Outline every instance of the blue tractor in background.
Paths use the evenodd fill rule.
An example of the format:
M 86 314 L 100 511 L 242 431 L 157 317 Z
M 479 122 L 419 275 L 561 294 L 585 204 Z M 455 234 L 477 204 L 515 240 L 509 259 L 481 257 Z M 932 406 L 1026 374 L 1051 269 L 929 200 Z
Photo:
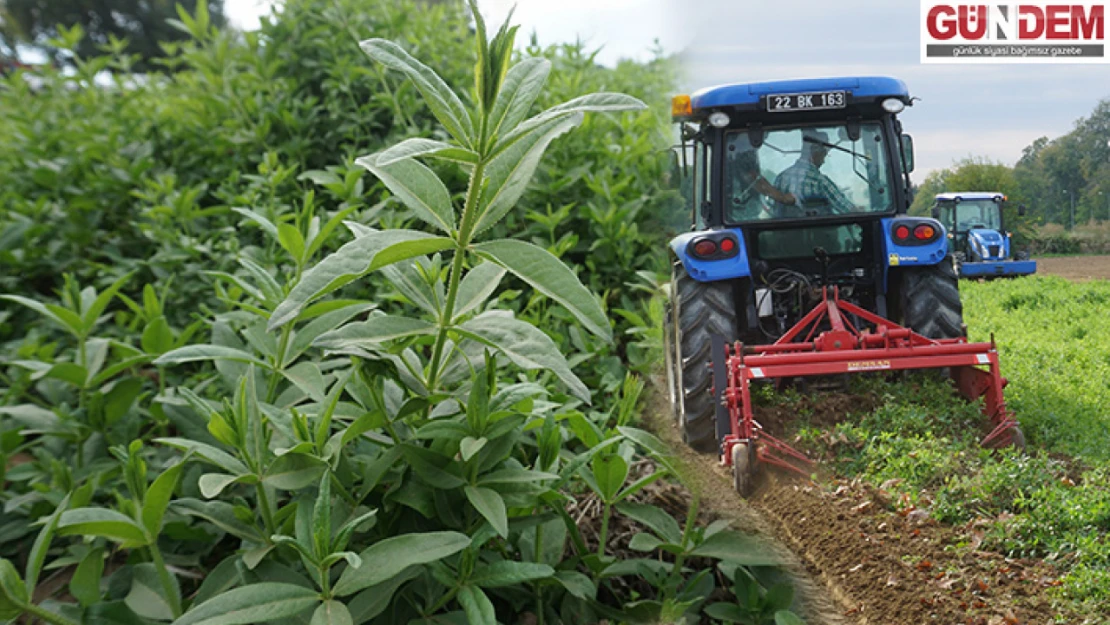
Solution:
M 1014 250 L 1012 232 L 1005 230 L 1003 211 L 1007 198 L 1000 193 L 974 192 L 938 193 L 932 211 L 933 217 L 939 219 L 947 229 L 954 260 L 959 276 L 973 278 L 1012 277 L 1034 274 L 1037 268 L 1036 261 L 1030 259 L 1027 252 Z M 1024 215 L 1025 209 L 1023 205 L 1018 207 L 1018 216 Z
M 673 98 L 671 110 L 682 140 L 676 164 L 693 227 L 670 242 L 674 262 L 665 322 L 667 376 L 674 416 L 688 445 L 720 454 L 723 464 L 732 465 L 738 491 L 748 491 L 755 465 L 761 461 L 794 469 L 806 457 L 768 434 L 753 418 L 748 382 L 772 379 L 834 380 L 852 372 L 934 368 L 947 370 L 967 397 L 986 397 L 995 427 L 987 439 L 992 445 L 1018 441 L 1015 426 L 1004 406 L 993 344 L 967 344 L 959 291 L 946 230 L 936 218 L 908 216 L 914 155 L 911 137 L 904 134 L 898 116 L 912 101 L 904 82 L 889 77 L 848 77 L 724 85 Z

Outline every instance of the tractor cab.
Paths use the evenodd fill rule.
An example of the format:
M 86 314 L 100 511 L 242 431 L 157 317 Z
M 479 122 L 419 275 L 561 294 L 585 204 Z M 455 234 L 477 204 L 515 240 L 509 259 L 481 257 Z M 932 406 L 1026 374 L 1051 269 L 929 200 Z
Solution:
M 1036 263 L 1028 258 L 1027 254 L 1014 250 L 1012 244 L 1012 233 L 1005 229 L 1003 209 L 1008 199 L 1000 193 L 974 192 L 937 194 L 932 213 L 947 229 L 954 260 L 961 277 L 983 277 L 1027 275 L 1036 272 Z M 1025 215 L 1024 205 L 1018 207 L 1018 216 Z
M 764 340 L 782 334 L 807 307 L 793 305 L 785 287 L 824 284 L 842 287 L 846 296 L 885 316 L 899 305 L 886 296 L 896 285 L 890 268 L 934 264 L 944 259 L 947 249 L 942 227 L 932 219 L 902 217 L 910 206 L 910 173 L 913 169 L 912 137 L 903 133 L 898 114 L 913 102 L 903 81 L 884 77 L 848 77 L 724 85 L 673 98 L 672 113 L 682 133 L 682 179 L 687 190 L 692 231 L 675 239 L 671 248 L 696 280 L 749 276 L 760 293 L 753 296 L 756 313 L 747 319 L 750 330 Z

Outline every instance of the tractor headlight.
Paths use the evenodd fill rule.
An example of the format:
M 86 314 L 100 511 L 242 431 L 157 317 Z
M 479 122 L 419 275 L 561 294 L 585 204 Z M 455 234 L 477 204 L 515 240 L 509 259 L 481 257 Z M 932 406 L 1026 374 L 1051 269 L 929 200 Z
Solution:
M 901 100 L 894 98 L 888 98 L 882 102 L 882 108 L 889 113 L 896 114 L 902 112 L 906 106 Z
M 708 122 L 713 126 L 717 128 L 722 128 L 727 126 L 730 122 L 730 118 L 726 113 L 718 111 L 711 114 L 708 118 Z

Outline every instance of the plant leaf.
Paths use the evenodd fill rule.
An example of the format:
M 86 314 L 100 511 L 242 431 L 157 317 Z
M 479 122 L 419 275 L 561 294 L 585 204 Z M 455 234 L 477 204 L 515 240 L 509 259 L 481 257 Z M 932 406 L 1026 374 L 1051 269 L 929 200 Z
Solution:
M 171 504 L 175 511 L 202 519 L 211 523 L 221 530 L 245 540 L 260 543 L 264 541 L 261 536 L 255 528 L 239 520 L 234 513 L 234 505 L 221 501 L 213 501 L 207 502 L 190 498 L 175 499 Z
M 309 625 L 353 625 L 353 621 L 352 616 L 346 605 L 336 600 L 328 600 L 318 606 L 313 615 Z
M 214 345 L 188 345 L 163 354 L 153 362 L 157 365 L 170 365 L 203 360 L 229 360 L 237 362 L 250 363 L 263 367 L 267 367 L 266 363 L 244 351 L 229 347 Z
M 482 194 L 479 217 L 473 232 L 476 235 L 497 224 L 514 206 L 524 192 L 532 178 L 545 150 L 554 139 L 580 124 L 583 118 L 580 113 L 549 120 L 533 129 L 490 161 L 486 170 L 488 182 Z
M 584 95 L 555 106 L 521 123 L 499 140 L 493 151 L 496 154 L 509 147 L 533 129 L 555 118 L 561 117 L 580 112 L 611 112 L 643 109 L 647 106 L 641 101 L 634 97 L 619 93 L 602 93 Z
M 780 610 L 775 613 L 774 617 L 775 621 L 775 625 L 805 625 L 804 621 L 792 612 L 784 610 Z
M 208 499 L 213 499 L 229 486 L 247 478 L 254 476 L 243 475 L 237 476 L 220 473 L 207 473 L 200 476 L 198 482 L 198 486 L 202 496 Z
M 130 279 L 133 274 L 133 272 L 119 278 L 111 285 L 99 294 L 87 309 L 83 313 L 81 321 L 86 331 L 91 331 L 96 324 L 97 320 L 107 307 L 111 300 L 115 296 L 126 281 Z
M 477 568 L 469 579 L 468 583 L 487 588 L 498 588 L 549 578 L 555 574 L 555 570 L 550 566 L 546 564 L 530 562 L 521 562 L 509 560 L 502 560 Z
M 372 173 L 420 219 L 426 223 L 446 233 L 452 233 L 455 228 L 455 215 L 449 191 L 441 180 L 430 168 L 411 158 L 383 162 L 383 152 L 358 158 L 355 162 Z
M 241 475 L 249 473 L 247 466 L 230 454 L 220 449 L 206 443 L 180 438 L 171 437 L 167 438 L 159 438 L 154 441 L 192 454 L 235 475 Z
M 470 538 L 462 533 L 446 531 L 408 534 L 393 537 L 378 542 L 363 551 L 359 554 L 363 564 L 359 567 L 348 567 L 333 588 L 334 596 L 346 596 L 391 579 L 410 566 L 434 562 L 463 550 L 470 545 Z
M 397 261 L 441 251 L 454 246 L 454 240 L 417 231 L 398 229 L 385 231 L 372 231 L 344 245 L 305 273 L 289 294 L 271 314 L 268 329 L 272 331 L 295 319 L 302 309 L 313 301 L 370 272 Z
M 0 557 L 0 619 L 14 619 L 24 612 L 23 606 L 29 603 L 31 594 L 27 589 L 14 566 L 9 560 Z
M 171 598 L 166 596 L 166 591 L 153 564 L 149 563 L 143 563 L 132 567 L 131 584 L 130 589 L 124 601 L 129 608 L 138 615 L 147 619 L 163 621 L 168 621 L 174 618 L 174 605 L 181 606 L 180 590 L 174 580 L 173 592 L 175 596 Z
M 282 223 L 278 225 L 278 241 L 281 246 L 290 256 L 295 262 L 299 263 L 303 261 L 305 249 L 305 243 L 303 235 L 297 227 L 288 223 Z
M 316 482 L 320 477 L 321 472 L 324 471 L 325 465 L 313 458 L 302 454 L 287 454 L 276 459 L 263 477 L 263 482 L 269 485 L 283 490 L 294 491 L 304 488 Z
M 504 131 L 511 131 L 526 117 L 533 103 L 540 93 L 551 69 L 551 63 L 547 59 L 533 57 L 521 61 L 509 69 L 505 76 L 501 89 L 490 113 L 489 122 L 492 137 L 498 136 Z
M 596 598 L 597 588 L 593 581 L 587 576 L 582 573 L 575 571 L 557 571 L 554 576 L 557 581 L 572 595 L 580 599 L 586 599 L 591 600 Z
M 457 319 L 483 304 L 497 288 L 506 270 L 496 263 L 484 261 L 473 268 L 463 277 L 460 283 L 456 302 L 455 315 Z
M 467 163 L 477 163 L 478 155 L 471 150 L 459 147 L 440 141 L 424 138 L 409 138 L 377 154 L 377 163 L 379 167 L 386 166 L 401 160 L 425 156 L 431 156 L 448 160 Z
M 300 586 L 286 583 L 265 582 L 229 590 L 192 609 L 176 620 L 172 625 L 247 625 L 295 616 L 318 604 L 320 600 L 316 591 Z
M 97 508 L 79 508 L 73 510 L 69 510 L 62 514 L 59 520 L 57 531 L 58 535 L 89 535 L 102 537 L 129 545 L 147 545 L 148 540 L 143 528 L 129 517 L 113 510 Z
M 507 513 L 504 501 L 499 493 L 489 488 L 468 486 L 464 490 L 467 498 L 474 507 L 504 539 L 508 537 L 508 522 Z
M 677 521 L 668 513 L 653 505 L 628 502 L 622 502 L 615 507 L 620 513 L 640 523 L 653 531 L 667 542 L 678 544 L 682 542 L 683 533 Z
M 49 319 L 79 338 L 83 335 L 85 329 L 81 318 L 71 310 L 53 304 L 44 304 L 32 299 L 15 295 L 0 295 L 0 299 L 5 299 L 22 305 Z
M 325 313 L 314 319 L 296 332 L 287 351 L 285 362 L 281 365 L 286 366 L 293 362 L 310 347 L 313 341 L 321 335 L 336 328 L 356 316 L 374 309 L 376 305 L 367 301 L 348 305 Z
M 81 561 L 74 572 L 69 584 L 70 593 L 77 599 L 81 606 L 87 607 L 101 600 L 100 583 L 104 567 L 104 553 L 102 548 L 96 548 L 89 551 Z
M 614 453 L 596 456 L 591 463 L 591 468 L 600 490 L 599 494 L 604 501 L 612 502 L 627 478 L 629 470 L 629 465 L 619 454 Z
M 490 600 L 481 589 L 473 586 L 465 586 L 459 590 L 457 597 L 465 612 L 469 625 L 497 625 L 495 610 Z
M 722 531 L 708 538 L 689 553 L 693 556 L 714 558 L 746 566 L 763 566 L 776 565 L 780 563 L 779 559 L 770 554 L 764 549 L 754 539 L 734 531 Z
M 587 329 L 604 339 L 611 340 L 611 331 L 608 319 L 596 299 L 571 270 L 556 257 L 546 250 L 527 242 L 508 239 L 503 239 L 476 244 L 474 251 L 502 266 L 541 292 L 567 308 Z
M 71 495 L 67 494 L 58 505 L 50 516 L 37 536 L 32 546 L 25 571 L 26 587 L 28 594 L 33 594 L 53 537 L 62 514 L 67 510 Z
M 507 356 L 516 365 L 527 370 L 548 369 L 563 382 L 574 396 L 588 403 L 590 396 L 588 389 L 572 372 L 557 345 L 543 332 L 531 324 L 514 318 L 504 311 L 484 313 L 457 326 L 457 330 L 484 345 L 496 348 Z M 474 354 L 479 359 L 481 354 Z
M 383 39 L 370 39 L 360 43 L 360 47 L 372 59 L 391 69 L 402 72 L 410 78 L 421 93 L 430 110 L 451 135 L 462 144 L 469 147 L 473 146 L 474 129 L 469 116 L 460 99 L 434 71 L 413 57 L 398 45 Z
M 143 524 L 150 536 L 156 539 L 160 532 L 165 511 L 176 487 L 180 476 L 185 465 L 184 460 L 170 467 L 155 479 L 147 491 L 143 504 L 141 515 Z
M 379 315 L 362 322 L 350 323 L 338 329 L 322 334 L 312 345 L 326 349 L 346 349 L 353 348 L 374 349 L 379 347 L 382 342 L 414 336 L 433 334 L 436 330 L 436 326 L 426 321 L 416 318 L 385 315 Z

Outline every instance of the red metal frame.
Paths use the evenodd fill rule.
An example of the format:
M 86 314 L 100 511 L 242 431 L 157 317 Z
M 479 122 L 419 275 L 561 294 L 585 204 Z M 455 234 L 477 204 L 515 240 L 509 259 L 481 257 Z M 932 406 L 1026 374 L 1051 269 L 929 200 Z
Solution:
M 1002 392 L 1007 382 L 1000 374 L 998 354 L 993 339 L 988 343 L 969 343 L 965 338 L 947 339 L 929 339 L 840 298 L 836 288 L 830 298 L 827 287 L 823 292 L 823 301 L 773 344 L 750 346 L 737 343 L 724 349 L 729 381 L 722 397 L 729 410 L 731 433 L 724 438 L 721 447 L 722 464 L 731 465 L 732 446 L 742 443 L 754 444 L 760 461 L 807 475 L 812 461 L 789 445 L 769 435 L 753 417 L 749 384 L 756 379 L 772 379 L 865 372 L 948 368 L 959 392 L 971 402 L 983 397 L 982 410 L 994 427 L 981 443 L 987 447 L 1001 447 L 1011 444 L 1017 423 L 1006 406 Z M 869 326 L 860 331 L 846 315 L 853 316 Z

